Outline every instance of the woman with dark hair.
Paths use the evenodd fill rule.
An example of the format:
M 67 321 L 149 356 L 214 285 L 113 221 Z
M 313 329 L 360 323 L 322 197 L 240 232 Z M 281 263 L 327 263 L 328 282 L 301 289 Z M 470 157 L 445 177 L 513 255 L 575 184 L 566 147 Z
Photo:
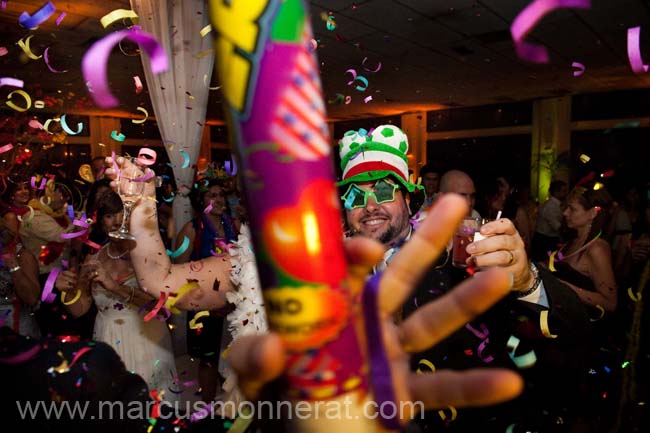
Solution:
M 22 216 L 26 214 L 30 211 L 28 204 L 32 197 L 32 191 L 29 182 L 26 178 L 18 177 L 7 177 L 7 187 L 2 196 L 2 200 L 6 205 L 2 210 L 2 218 L 4 222 L 5 229 L 12 233 L 16 237 L 15 241 L 18 242 L 18 235 Z
M 225 245 L 236 240 L 239 233 L 239 223 L 231 217 L 225 191 L 220 180 L 198 181 L 197 186 L 190 192 L 190 200 L 195 211 L 196 217 L 184 225 L 176 239 L 176 247 L 182 246 L 186 238 L 189 242 L 188 247 L 175 259 L 174 263 L 183 263 L 198 260 L 219 254 L 226 254 Z M 200 359 L 198 370 L 199 385 L 202 391 L 202 399 L 207 402 L 213 400 L 216 395 L 219 382 L 219 363 L 221 347 L 221 337 L 223 330 L 223 318 L 218 312 L 211 312 L 209 316 L 203 317 L 201 322 L 204 326 L 200 329 L 187 329 L 187 339 L 188 351 L 191 356 Z M 192 319 L 195 313 L 190 311 L 188 315 L 188 320 Z
M 97 254 L 87 256 L 78 273 L 70 270 L 62 272 L 56 282 L 57 288 L 65 293 L 64 304 L 71 315 L 78 317 L 86 314 L 94 304 L 97 308 L 97 315 L 95 319 L 93 338 L 111 345 L 120 356 L 128 369 L 142 376 L 151 389 L 169 389 L 174 383 L 176 372 L 169 330 L 163 318 L 149 317 L 142 318 L 139 314 L 139 309 L 155 299 L 141 289 L 136 278 L 129 256 L 131 241 L 108 237 L 109 241 Z M 97 203 L 97 220 L 95 230 L 105 234 L 118 229 L 121 225 L 123 210 L 122 200 L 114 191 L 107 191 Z M 175 400 L 174 393 L 168 393 L 165 400 Z
M 603 189 L 595 190 L 578 187 L 571 192 L 567 200 L 567 206 L 563 214 L 567 230 L 565 238 L 566 242 L 559 251 L 552 255 L 551 261 L 557 271 L 556 276 L 564 281 L 568 286 L 572 288 L 584 303 L 596 308 L 601 308 L 606 312 L 615 312 L 617 304 L 617 287 L 612 266 L 611 249 L 607 241 L 601 237 L 608 224 L 612 199 L 609 193 Z

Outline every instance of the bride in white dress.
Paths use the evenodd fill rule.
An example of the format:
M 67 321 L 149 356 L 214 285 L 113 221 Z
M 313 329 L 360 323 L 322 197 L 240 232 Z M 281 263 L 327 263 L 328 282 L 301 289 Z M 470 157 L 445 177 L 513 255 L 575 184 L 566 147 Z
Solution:
M 80 289 L 80 296 L 76 301 L 67 306 L 70 313 L 76 316 L 84 314 L 94 301 L 98 310 L 94 326 L 94 339 L 111 345 L 120 356 L 128 370 L 141 376 L 147 383 L 150 390 L 156 390 L 159 394 L 164 391 L 163 399 L 167 401 L 177 401 L 182 388 L 178 381 L 170 333 L 165 320 L 162 307 L 157 314 L 151 318 L 146 315 L 154 308 L 155 299 L 139 287 L 129 256 L 129 241 L 117 240 L 109 237 L 109 241 L 97 254 L 87 256 L 78 275 L 72 271 L 64 271 L 57 280 L 57 288 L 66 293 L 64 302 L 72 302 L 77 295 L 76 289 Z M 97 223 L 105 233 L 119 229 L 122 217 L 122 202 L 118 195 L 111 192 L 103 196 L 97 208 Z

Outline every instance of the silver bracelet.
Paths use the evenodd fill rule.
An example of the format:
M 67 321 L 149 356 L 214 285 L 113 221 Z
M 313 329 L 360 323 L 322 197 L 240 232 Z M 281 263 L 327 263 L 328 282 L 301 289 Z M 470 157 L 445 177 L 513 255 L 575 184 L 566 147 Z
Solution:
M 531 287 L 525 291 L 514 292 L 517 299 L 522 298 L 527 296 L 533 293 L 538 290 L 540 285 L 542 281 L 541 277 L 539 275 L 539 271 L 534 263 L 530 262 L 529 266 L 530 270 L 533 275 L 534 279 L 533 283 Z

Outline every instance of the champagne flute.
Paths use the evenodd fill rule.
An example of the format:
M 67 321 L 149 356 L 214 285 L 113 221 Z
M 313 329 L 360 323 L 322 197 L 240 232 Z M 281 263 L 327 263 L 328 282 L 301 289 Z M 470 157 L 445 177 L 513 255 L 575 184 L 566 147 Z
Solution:
M 121 226 L 117 231 L 111 232 L 108 235 L 117 239 L 135 240 L 135 237 L 130 233 L 128 228 L 131 212 L 134 205 L 141 197 L 144 190 L 144 182 L 136 180 L 144 175 L 143 171 L 137 166 L 137 158 L 129 157 L 123 157 L 130 162 L 121 168 L 118 174 L 117 180 L 118 184 L 117 192 L 122 200 L 124 209 L 123 218 Z

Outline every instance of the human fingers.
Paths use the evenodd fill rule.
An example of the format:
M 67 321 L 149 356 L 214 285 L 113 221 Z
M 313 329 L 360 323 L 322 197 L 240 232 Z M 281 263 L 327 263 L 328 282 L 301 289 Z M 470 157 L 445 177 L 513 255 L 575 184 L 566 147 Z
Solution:
M 414 402 L 421 401 L 426 409 L 439 409 L 451 406 L 456 407 L 484 406 L 499 403 L 513 398 L 520 394 L 523 389 L 523 380 L 518 374 L 506 369 L 473 369 L 464 371 L 443 370 L 424 374 L 411 374 L 408 379 L 411 396 Z
M 493 268 L 483 272 L 477 273 L 474 277 L 465 280 L 445 295 L 420 307 L 403 322 L 399 328 L 400 341 L 403 349 L 408 352 L 420 352 L 438 343 L 459 328 L 484 312 L 508 293 L 512 285 L 512 274 L 503 269 Z
M 393 259 L 390 266 L 385 270 L 380 283 L 380 294 L 379 298 L 380 314 L 387 315 L 392 313 L 402 305 L 431 264 L 446 246 L 458 224 L 467 212 L 467 203 L 461 196 L 454 194 L 445 194 L 435 204 L 424 221 Z
M 491 221 L 481 226 L 480 233 L 485 236 L 493 235 L 498 234 L 502 234 L 513 235 L 518 233 L 512 221 L 507 218 L 500 218 L 499 220 Z
M 229 351 L 228 358 L 230 364 L 238 376 L 238 385 L 240 389 L 247 398 L 253 400 L 258 397 L 263 386 L 277 377 L 283 372 L 285 364 L 285 355 L 282 341 L 278 335 L 273 333 L 264 335 L 250 335 L 239 338 L 234 342 Z

